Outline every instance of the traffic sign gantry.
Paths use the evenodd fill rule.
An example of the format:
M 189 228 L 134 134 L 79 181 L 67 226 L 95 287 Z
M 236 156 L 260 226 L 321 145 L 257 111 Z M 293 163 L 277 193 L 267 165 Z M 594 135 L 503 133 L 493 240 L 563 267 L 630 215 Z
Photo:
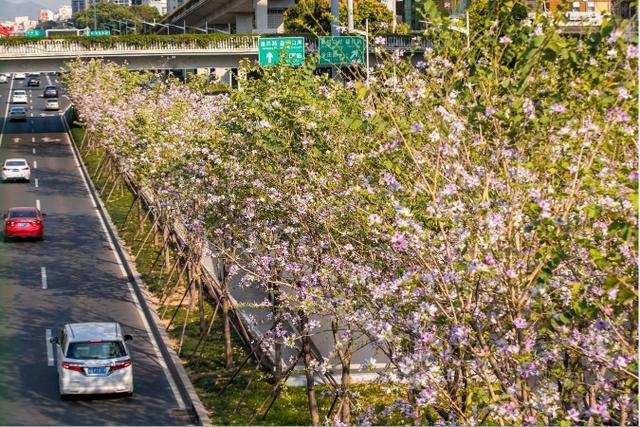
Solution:
M 90 36 L 96 37 L 103 36 L 110 36 L 110 30 L 92 30 L 87 34 Z
M 318 43 L 319 59 L 319 64 L 326 65 L 338 65 L 356 63 L 364 63 L 364 58 L 365 44 L 363 38 L 359 36 L 321 36 Z
M 28 37 L 44 37 L 47 35 L 46 34 L 45 30 L 41 29 L 30 29 L 25 32 L 25 36 Z
M 289 65 L 301 65 L 304 59 L 304 37 L 279 37 L 275 38 L 259 38 L 259 65 L 266 66 L 275 65 L 283 62 Z

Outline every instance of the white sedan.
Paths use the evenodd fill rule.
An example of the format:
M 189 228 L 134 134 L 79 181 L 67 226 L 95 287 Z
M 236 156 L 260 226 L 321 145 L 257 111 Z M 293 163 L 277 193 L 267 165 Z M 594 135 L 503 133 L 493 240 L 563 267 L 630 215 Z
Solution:
M 2 181 L 15 180 L 24 180 L 28 182 L 30 179 L 30 167 L 26 159 L 20 158 L 13 158 L 9 159 L 6 159 L 3 165 L 2 170 Z
M 26 73 L 20 72 L 14 74 L 14 79 L 25 79 L 26 77 Z
M 0 83 L 6 83 L 8 82 L 8 78 L 6 74 L 0 74 Z
M 132 339 L 131 335 L 123 334 L 120 324 L 116 322 L 95 322 L 66 324 L 61 332 L 60 337 L 51 337 L 50 342 L 56 344 L 57 350 L 56 358 L 60 397 L 64 398 L 70 395 L 124 393 L 129 395 L 133 393 L 133 372 L 131 357 L 124 342 Z
M 26 90 L 14 90 L 13 92 L 12 99 L 12 103 L 26 103 L 28 102 Z

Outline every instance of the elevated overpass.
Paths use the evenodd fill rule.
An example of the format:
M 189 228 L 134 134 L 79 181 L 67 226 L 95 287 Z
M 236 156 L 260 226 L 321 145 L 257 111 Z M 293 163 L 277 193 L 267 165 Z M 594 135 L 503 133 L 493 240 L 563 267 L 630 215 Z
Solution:
M 230 35 L 230 36 L 205 39 L 196 38 L 180 40 L 170 38 L 154 37 L 143 43 L 136 43 L 112 41 L 100 41 L 90 42 L 71 39 L 59 39 L 30 41 L 18 44 L 0 43 L 0 73 L 7 72 L 56 71 L 63 67 L 65 63 L 79 58 L 84 59 L 100 58 L 114 62 L 135 70 L 140 69 L 178 70 L 202 68 L 214 69 L 221 76 L 237 66 L 242 59 L 258 61 L 258 36 L 248 35 Z M 386 36 L 384 46 L 389 50 L 402 49 L 408 52 L 422 52 L 430 43 L 425 39 L 417 39 L 407 36 Z M 305 39 L 305 51 L 308 56 L 317 53 L 317 39 L 310 37 Z M 370 61 L 373 66 L 376 62 L 375 55 L 370 52 Z

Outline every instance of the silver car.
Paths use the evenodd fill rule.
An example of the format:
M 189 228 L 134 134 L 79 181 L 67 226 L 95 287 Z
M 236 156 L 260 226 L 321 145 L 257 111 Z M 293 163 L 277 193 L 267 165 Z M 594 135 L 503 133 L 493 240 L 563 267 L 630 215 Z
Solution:
M 25 121 L 27 118 L 27 111 L 25 107 L 12 107 L 9 111 L 9 121 L 19 121 L 17 120 Z
M 46 104 L 45 106 L 46 110 L 59 110 L 59 103 L 57 98 L 50 98 L 46 100 Z
M 123 334 L 120 324 L 116 322 L 97 322 L 93 323 L 78 323 L 66 324 L 58 337 L 51 337 L 50 342 L 56 344 L 57 350 L 56 360 L 59 384 L 59 392 L 62 399 L 70 395 L 125 393 L 129 395 L 133 393 L 133 371 L 132 362 L 125 342 L 132 339 L 131 335 Z

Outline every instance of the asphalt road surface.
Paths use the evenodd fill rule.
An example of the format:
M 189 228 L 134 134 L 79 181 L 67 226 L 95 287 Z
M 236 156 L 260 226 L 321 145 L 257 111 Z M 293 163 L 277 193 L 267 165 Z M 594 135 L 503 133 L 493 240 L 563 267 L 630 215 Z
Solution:
M 141 314 L 135 303 L 127 281 L 106 236 L 77 164 L 58 112 L 44 111 L 43 87 L 50 83 L 55 84 L 55 76 L 41 76 L 42 82 L 40 88 L 26 88 L 26 80 L 11 80 L 6 84 L 0 84 L 0 123 L 4 125 L 0 142 L 0 161 L 12 157 L 26 158 L 32 166 L 31 183 L 0 183 L 0 209 L 3 213 L 12 206 L 39 206 L 45 214 L 45 241 L 0 242 L 0 425 L 180 425 L 186 423 L 183 400 L 170 384 L 169 377 Z M 134 369 L 134 393 L 132 397 L 108 396 L 104 397 L 92 396 L 65 401 L 59 398 L 56 369 L 47 351 L 53 351 L 46 339 L 47 333 L 57 335 L 65 322 L 120 321 L 125 333 L 133 334 L 134 340 L 129 343 Z M 29 96 L 27 122 L 5 122 L 11 89 L 26 89 Z M 68 105 L 68 99 L 60 96 L 61 110 Z

